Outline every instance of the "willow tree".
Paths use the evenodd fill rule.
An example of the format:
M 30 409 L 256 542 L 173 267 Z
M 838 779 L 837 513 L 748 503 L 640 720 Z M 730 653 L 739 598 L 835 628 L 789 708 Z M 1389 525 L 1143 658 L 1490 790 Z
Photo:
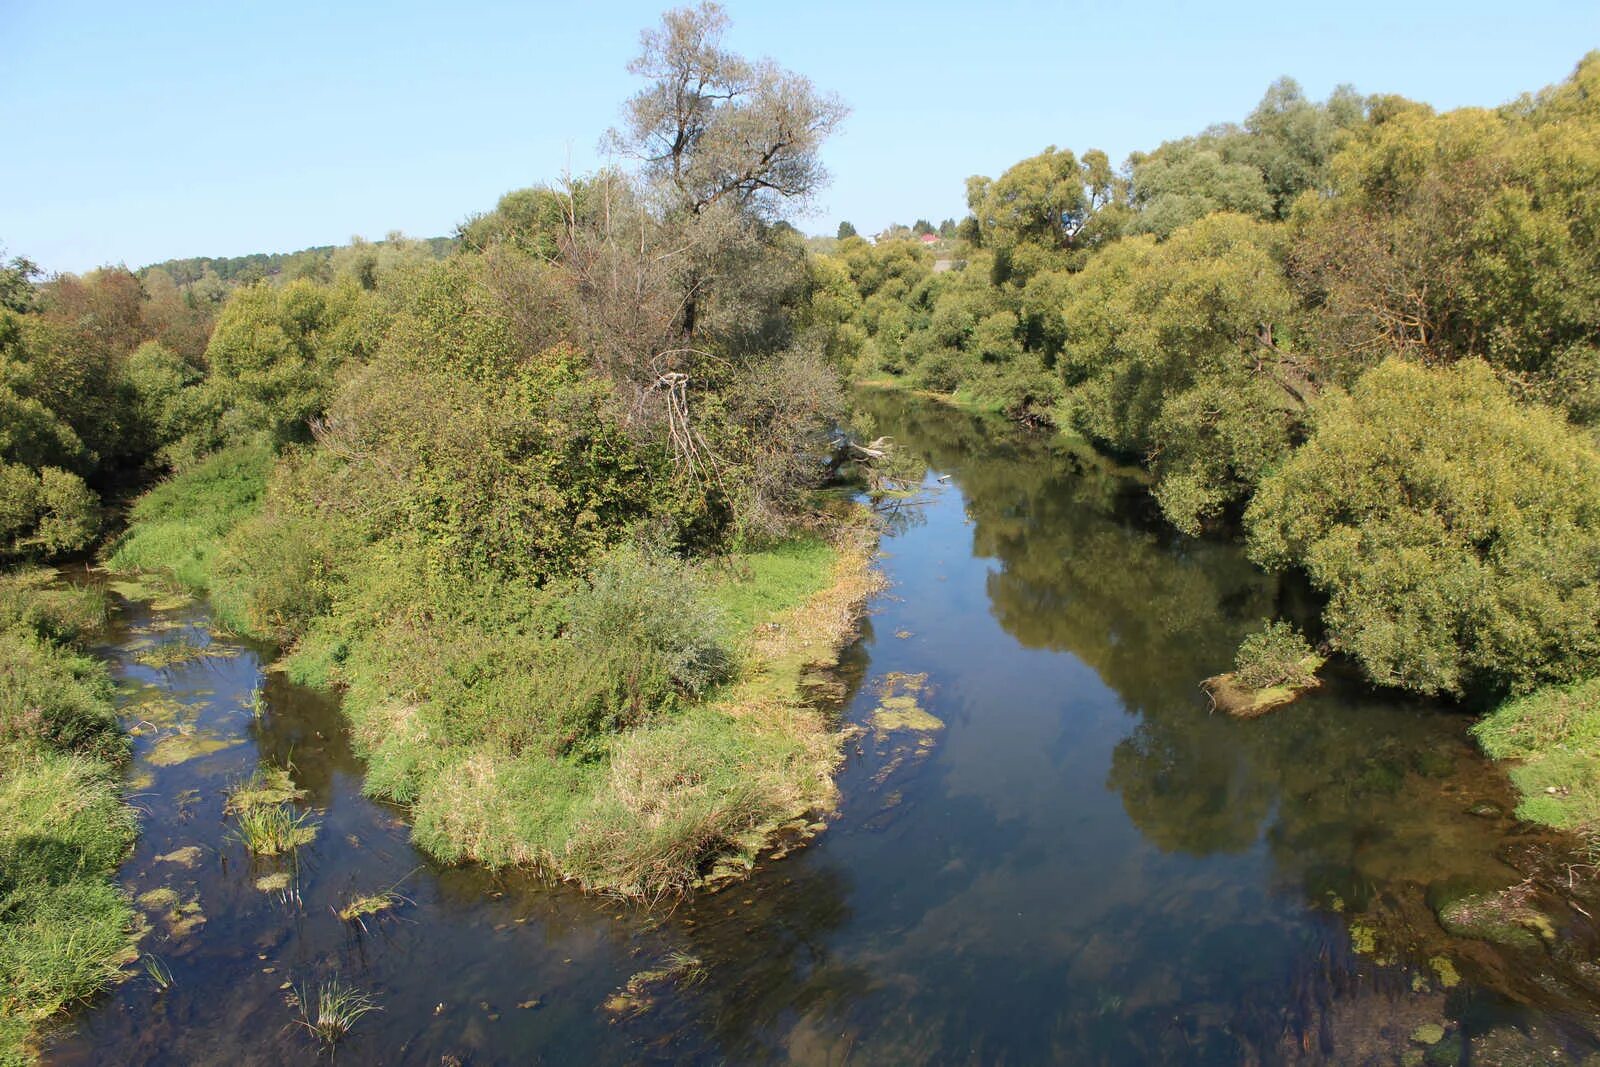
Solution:
M 678 241 L 687 252 L 680 326 L 683 339 L 693 342 L 708 293 L 727 278 L 726 262 L 757 226 L 780 221 L 792 208 L 808 201 L 827 179 L 818 149 L 849 111 L 836 96 L 818 91 L 808 79 L 767 59 L 749 60 L 722 47 L 729 20 L 721 5 L 705 2 L 665 13 L 660 26 L 642 32 L 640 53 L 629 65 L 629 72 L 647 79 L 647 85 L 625 103 L 623 127 L 608 136 L 612 146 L 641 163 L 640 174 L 661 202 L 663 220 L 676 231 Z
M 646 85 L 624 104 L 622 126 L 608 134 L 609 147 L 637 162 L 637 180 L 606 185 L 593 226 L 573 226 L 565 259 L 583 304 L 578 318 L 594 326 L 584 343 L 607 354 L 606 367 L 630 405 L 624 421 L 633 432 L 668 438 L 683 471 L 709 496 L 724 497 L 743 527 L 777 530 L 800 499 L 796 487 L 815 479 L 817 466 L 801 462 L 839 411 L 837 372 L 824 359 L 828 339 L 806 334 L 812 283 L 804 243 L 784 217 L 810 200 L 827 178 L 818 150 L 848 111 L 838 99 L 770 60 L 743 58 L 722 45 L 729 21 L 720 5 L 703 3 L 667 12 L 657 27 L 643 31 L 639 55 L 628 66 Z
M 1588 435 L 1568 425 L 1552 409 L 1517 403 L 1487 364 L 1473 360 L 1435 369 L 1394 357 L 1362 376 L 1349 394 L 1331 393 L 1315 408 L 1313 432 L 1307 442 L 1262 482 L 1246 513 L 1253 558 L 1272 568 L 1299 567 L 1330 597 L 1324 616 L 1331 641 L 1363 664 L 1374 680 L 1426 693 L 1525 692 L 1543 684 L 1571 682 L 1590 674 L 1600 650 L 1600 456 Z
M 721 47 L 729 21 L 721 5 L 705 2 L 665 13 L 661 26 L 641 33 L 641 52 L 627 68 L 650 82 L 625 105 L 625 128 L 612 134 L 624 151 L 644 161 L 644 175 L 669 189 L 676 210 L 698 215 L 726 199 L 769 217 L 781 217 L 785 203 L 810 197 L 826 179 L 817 151 L 848 110 L 835 96 L 818 92 L 806 77 L 783 69 L 770 60 L 750 61 Z

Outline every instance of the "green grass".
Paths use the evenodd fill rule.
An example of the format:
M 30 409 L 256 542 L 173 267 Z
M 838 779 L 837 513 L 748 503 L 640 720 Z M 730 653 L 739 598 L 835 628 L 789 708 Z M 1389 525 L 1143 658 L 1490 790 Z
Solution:
M 15 747 L 0 752 L 0 1019 L 0 1064 L 30 1062 L 29 1043 L 39 1028 L 118 978 L 125 963 L 133 958 L 132 907 L 111 879 L 135 838 L 135 815 L 118 797 L 114 773 L 106 764 L 81 756 L 45 750 L 27 752 Z
M 1600 828 L 1600 677 L 1567 686 L 1548 687 L 1506 703 L 1475 725 L 1472 730 L 1484 751 L 1493 758 L 1519 760 L 1509 773 L 1522 798 L 1516 813 L 1523 819 L 1563 829 Z
M 296 990 L 299 1013 L 298 1023 L 318 1040 L 324 1051 L 330 1051 L 347 1036 L 362 1017 L 382 1010 L 371 996 L 337 980 L 319 984 L 315 991 L 308 985 Z
M 235 827 L 229 834 L 255 856 L 274 856 L 289 855 L 315 838 L 319 826 L 308 812 L 297 812 L 290 804 L 256 804 L 237 810 L 235 817 Z
M 135 816 L 119 795 L 116 765 L 127 753 L 127 741 L 118 728 L 112 703 L 112 684 L 104 666 L 61 642 L 91 631 L 104 616 L 104 597 L 60 586 L 36 571 L 0 576 L 0 1065 L 31 1062 L 38 1030 L 118 977 L 124 964 L 133 958 L 132 907 L 111 879 L 135 837 Z
M 155 575 L 189 592 L 202 592 L 209 587 L 213 559 L 224 538 L 240 522 L 260 509 L 273 459 L 271 448 L 264 444 L 246 444 L 222 450 L 152 489 L 136 502 L 130 515 L 130 529 L 115 545 L 107 561 L 111 569 L 121 572 Z
M 375 569 L 335 617 L 312 629 L 309 645 L 346 688 L 344 707 L 368 767 L 367 791 L 411 806 L 415 843 L 444 861 L 526 866 L 592 888 L 647 898 L 689 887 L 715 857 L 749 857 L 776 825 L 829 802 L 836 743 L 817 712 L 798 703 L 796 691 L 804 663 L 829 660 L 853 609 L 812 614 L 811 599 L 830 588 L 841 549 L 820 540 L 803 540 L 679 570 L 625 551 L 597 566 L 590 583 L 537 594 L 498 592 L 435 603 L 404 566 L 402 588 Z M 713 637 L 737 650 L 737 674 L 709 668 L 732 661 L 706 644 Z M 328 657 L 335 633 L 345 652 Z
M 789 541 L 768 549 L 735 555 L 714 572 L 716 579 L 708 590 L 709 599 L 721 610 L 731 630 L 742 635 L 782 612 L 794 608 L 823 586 L 837 557 L 836 549 L 820 538 Z
M 26 568 L 0 575 L 0 631 L 21 628 L 58 642 L 74 641 L 103 627 L 109 615 L 109 600 L 103 591 L 92 587 L 71 585 L 63 582 L 55 572 L 46 568 Z

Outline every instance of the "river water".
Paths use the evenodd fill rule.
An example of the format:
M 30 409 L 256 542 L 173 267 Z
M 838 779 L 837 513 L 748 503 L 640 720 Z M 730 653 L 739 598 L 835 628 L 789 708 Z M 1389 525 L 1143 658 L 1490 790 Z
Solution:
M 861 727 L 848 749 L 839 814 L 807 850 L 762 865 L 748 883 L 650 911 L 507 875 L 436 866 L 411 847 L 402 812 L 364 798 L 335 698 L 294 686 L 268 668 L 272 650 L 210 633 L 205 608 L 126 601 L 104 645 L 137 746 L 129 781 L 145 820 L 138 848 L 121 873 L 152 926 L 141 947 L 171 973 L 167 988 L 141 971 L 82 1011 L 47 1055 L 53 1064 L 278 1064 L 318 1055 L 289 1001 L 294 987 L 338 977 L 370 993 L 383 1010 L 362 1019 L 336 1052 L 339 1063 L 795 1062 L 800 1063 L 1574 1063 L 1599 1046 L 1600 977 L 1592 925 L 1580 909 L 1541 899 L 1554 931 L 1538 944 L 1508 947 L 1446 935 L 1430 908 L 1449 892 L 1513 886 L 1550 841 L 1504 814 L 1514 805 L 1503 773 L 1474 753 L 1461 714 L 1367 690 L 1348 676 L 1263 719 L 1241 723 L 1212 713 L 1196 682 L 1227 667 L 1240 636 L 1270 617 L 1311 615 L 1303 591 L 1254 570 L 1233 545 L 1187 540 L 1162 529 L 1139 486 L 1061 442 L 899 395 L 862 396 L 878 431 L 929 465 L 919 496 L 892 514 L 881 563 L 890 581 L 844 665 L 843 722 Z M 288 765 L 320 830 L 293 867 L 255 863 L 228 834 L 223 791 L 263 763 Z M 350 895 L 389 887 L 406 898 L 393 913 L 350 925 L 333 913 Z M 207 656 L 163 668 L 142 665 L 152 647 L 181 640 L 207 645 Z M 286 891 L 257 888 L 273 872 L 290 875 Z

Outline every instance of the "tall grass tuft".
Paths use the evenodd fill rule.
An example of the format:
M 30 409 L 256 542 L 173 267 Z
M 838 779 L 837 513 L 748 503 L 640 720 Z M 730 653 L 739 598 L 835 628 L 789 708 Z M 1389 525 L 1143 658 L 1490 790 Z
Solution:
M 362 1017 L 382 1010 L 371 996 L 336 979 L 319 984 L 314 994 L 308 983 L 295 992 L 301 1017 L 296 1021 L 317 1039 L 323 1050 L 332 1051 L 338 1043 L 346 1037 Z
M 277 856 L 290 854 L 313 839 L 317 833 L 318 825 L 308 812 L 296 812 L 289 803 L 248 807 L 236 812 L 236 827 L 229 834 L 255 856 Z

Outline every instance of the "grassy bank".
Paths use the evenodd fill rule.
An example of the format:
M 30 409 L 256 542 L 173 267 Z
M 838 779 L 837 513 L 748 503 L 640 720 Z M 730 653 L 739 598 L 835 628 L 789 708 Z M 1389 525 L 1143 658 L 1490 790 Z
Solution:
M 109 677 L 101 664 L 73 649 L 71 642 L 104 622 L 106 603 L 96 591 L 58 587 L 46 571 L 0 575 L 0 1065 L 31 1063 L 35 1038 L 61 1012 L 115 980 L 134 953 L 133 910 L 112 877 L 135 837 L 135 816 L 121 797 L 117 767 L 128 751 L 114 714 Z
M 872 588 L 871 533 L 855 513 L 828 520 L 831 534 L 693 562 L 625 543 L 600 554 L 581 574 L 539 585 L 441 568 L 425 543 L 403 530 L 375 542 L 346 537 L 285 511 L 260 510 L 266 466 L 260 455 L 234 450 L 174 478 L 141 500 L 109 563 L 192 590 L 221 590 L 223 621 L 247 632 L 258 617 L 276 620 L 267 636 L 287 643 L 283 666 L 295 681 L 342 689 L 355 743 L 368 762 L 367 791 L 411 807 L 415 842 L 444 861 L 527 866 L 592 889 L 645 898 L 688 888 L 713 871 L 718 878 L 746 869 L 764 843 L 791 833 L 804 835 L 813 815 L 832 806 L 839 740 L 822 713 L 802 700 L 802 681 L 814 666 L 834 662 Z M 258 610 L 262 604 L 313 603 L 317 606 L 285 625 L 286 612 Z M 302 546 L 321 563 L 297 568 L 290 559 Z
M 1600 677 L 1568 686 L 1547 687 L 1503 705 L 1474 726 L 1473 731 L 1484 751 L 1491 757 L 1516 761 L 1509 772 L 1522 798 L 1516 814 L 1523 819 L 1563 829 L 1576 830 L 1600 827 Z
M 107 564 L 115 571 L 157 578 L 175 590 L 191 593 L 205 592 L 211 580 L 213 560 L 224 538 L 245 518 L 260 509 L 273 459 L 272 450 L 264 444 L 248 444 L 227 449 L 206 458 L 189 470 L 156 486 L 137 501 L 129 517 L 129 530 L 112 545 Z
M 949 392 L 942 392 L 919 387 L 903 377 L 881 372 L 867 378 L 857 380 L 854 384 L 859 387 L 891 390 L 905 392 L 971 413 L 993 415 L 1005 414 L 1005 401 L 1001 398 L 982 395 L 964 386 Z
M 413 804 L 417 843 L 445 860 L 532 866 L 590 889 L 648 898 L 690 887 L 708 875 L 714 881 L 746 871 L 761 848 L 786 830 L 804 836 L 816 815 L 831 809 L 836 797 L 832 776 L 839 757 L 839 737 L 820 711 L 801 700 L 801 680 L 812 666 L 831 664 L 855 626 L 861 604 L 874 588 L 866 539 L 857 533 L 838 545 L 804 542 L 722 560 L 704 593 L 734 637 L 735 670 L 696 701 L 671 702 L 586 748 L 515 747 L 483 739 L 467 744 L 451 743 L 452 717 L 463 709 L 440 701 L 438 688 L 423 696 L 356 667 L 347 697 L 358 741 L 373 763 L 372 791 Z M 516 706 L 491 707 L 493 689 L 518 681 L 503 675 L 470 699 L 479 715 L 526 711 Z

